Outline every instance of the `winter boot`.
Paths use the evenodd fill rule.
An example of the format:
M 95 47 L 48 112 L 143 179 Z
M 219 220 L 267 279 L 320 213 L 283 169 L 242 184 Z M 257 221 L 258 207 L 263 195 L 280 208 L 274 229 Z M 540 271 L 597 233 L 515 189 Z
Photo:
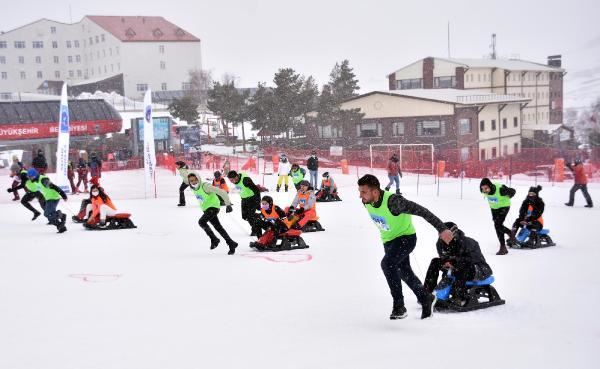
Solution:
M 583 207 L 589 208 L 593 208 L 593 204 L 588 204 Z
M 235 241 L 231 240 L 229 240 L 228 239 L 227 244 L 229 247 L 228 255 L 233 255 L 235 252 L 235 250 L 238 245 Z
M 422 301 L 422 310 L 421 319 L 425 319 L 432 316 L 433 314 L 433 310 L 435 303 L 437 300 L 437 296 L 434 294 L 428 294 Z
M 276 192 L 279 192 L 280 188 L 280 185 L 277 185 L 276 188 Z
M 504 255 L 508 253 L 508 250 L 505 245 L 501 245 L 499 251 L 495 254 L 498 255 Z
M 511 229 L 511 234 L 510 232 L 509 238 L 507 241 L 507 245 L 510 247 L 514 247 L 512 246 L 516 245 L 516 229 L 512 228 L 514 229 Z
M 402 195 L 399 189 L 397 189 L 396 192 L 396 194 L 401 195 Z
M 181 203 L 181 202 L 176 206 L 181 207 L 187 206 L 186 205 L 186 203 Z
M 566 206 L 572 207 L 574 205 L 571 203 L 565 203 Z
M 288 185 L 287 184 L 283 187 L 285 188 L 285 192 L 288 192 Z
M 402 304 L 398 304 L 394 303 L 393 309 L 391 314 L 390 315 L 390 320 L 394 320 L 401 319 L 407 317 L 407 311 L 404 305 Z
M 390 187 L 388 185 L 386 188 L 385 186 L 385 191 L 389 191 Z
M 211 244 L 210 249 L 212 250 L 216 248 L 220 242 L 221 241 L 217 238 L 215 238 L 211 240 Z
M 35 221 L 41 214 L 40 212 L 36 211 L 34 214 L 33 218 L 30 220 Z
M 63 233 L 67 231 L 67 229 L 65 225 L 63 225 L 57 228 L 58 230 L 59 235 L 61 233 Z

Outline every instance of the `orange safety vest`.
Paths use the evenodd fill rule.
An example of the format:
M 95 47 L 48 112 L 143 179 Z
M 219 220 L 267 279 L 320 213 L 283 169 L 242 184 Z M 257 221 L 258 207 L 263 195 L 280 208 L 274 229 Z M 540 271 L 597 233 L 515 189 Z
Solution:
M 279 218 L 279 216 L 276 210 L 275 205 L 273 205 L 271 209 L 270 213 L 268 213 L 263 209 L 261 209 L 261 213 L 265 219 L 270 220 L 274 220 Z
M 328 180 L 322 180 L 322 184 L 321 187 L 331 187 L 332 184 L 332 180 L 330 179 L 326 179 Z M 337 187 L 333 187 L 334 189 Z
M 229 189 L 224 179 L 222 178 L 218 179 L 213 179 L 212 184 L 215 187 L 217 187 L 229 193 Z
M 528 205 L 528 216 L 533 211 L 533 207 L 532 205 Z M 535 219 L 537 221 L 543 225 L 543 218 L 541 215 L 539 218 Z
M 91 201 L 92 207 L 92 214 L 91 218 L 95 217 L 95 216 L 99 215 L 100 211 L 100 206 L 104 204 L 110 207 L 111 209 L 116 210 L 116 208 L 109 197 L 108 197 L 106 202 L 99 196 L 95 197 L 92 197 Z

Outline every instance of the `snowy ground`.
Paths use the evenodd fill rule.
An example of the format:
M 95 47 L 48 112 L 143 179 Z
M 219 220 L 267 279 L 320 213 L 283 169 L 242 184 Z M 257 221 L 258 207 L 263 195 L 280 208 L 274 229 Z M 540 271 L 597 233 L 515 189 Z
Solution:
M 288 253 L 257 254 L 249 249 L 249 227 L 240 219 L 239 196 L 234 194 L 235 211 L 220 218 L 240 246 L 235 256 L 227 256 L 225 246 L 210 251 L 208 239 L 196 224 L 201 212 L 189 194 L 187 208 L 176 207 L 179 178 L 165 171 L 159 171 L 158 199 L 143 200 L 143 173 L 139 171 L 105 173 L 102 182 L 120 210 L 130 211 L 139 228 L 132 230 L 93 232 L 71 223 L 67 233 L 60 235 L 41 218 L 32 223 L 29 212 L 3 194 L 0 203 L 0 330 L 0 368 L 313 368 L 459 367 L 464 368 L 597 368 L 594 350 L 600 347 L 600 325 L 596 311 L 600 296 L 596 283 L 600 246 L 594 235 L 600 209 L 585 209 L 580 194 L 573 209 L 564 206 L 570 183 L 544 187 L 541 193 L 547 204 L 544 218 L 558 247 L 538 250 L 512 250 L 506 257 L 495 256 L 497 246 L 488 207 L 477 191 L 478 180 L 462 182 L 464 199 L 460 201 L 460 182 L 445 178 L 438 188 L 431 177 L 419 177 L 419 195 L 414 174 L 403 180 L 403 193 L 436 213 L 440 218 L 457 222 L 466 233 L 479 241 L 497 279 L 495 285 L 507 305 L 463 314 L 437 314 L 431 319 L 420 321 L 420 308 L 411 292 L 405 287 L 408 318 L 390 322 L 391 299 L 379 263 L 383 253 L 376 231 L 357 197 L 355 167 L 349 176 L 336 175 L 344 202 L 319 204 L 318 211 L 326 231 L 303 235 L 310 248 Z M 410 261 L 421 279 L 435 250 L 436 230 L 417 218 L 418 245 Z M 530 183 L 513 184 L 519 190 L 509 218 L 511 223 Z M 274 194 L 277 204 L 288 205 L 293 193 Z M 78 209 L 82 195 L 69 197 L 69 209 Z M 590 187 L 591 196 L 600 201 L 600 186 Z M 9 186 L 8 176 L 0 178 L 1 190 Z M 275 177 L 265 176 L 266 185 L 272 189 Z

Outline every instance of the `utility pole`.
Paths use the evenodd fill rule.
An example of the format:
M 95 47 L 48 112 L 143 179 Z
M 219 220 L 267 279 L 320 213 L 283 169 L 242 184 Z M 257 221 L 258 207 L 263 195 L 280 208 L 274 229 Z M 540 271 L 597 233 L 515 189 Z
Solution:
M 495 59 L 494 60 L 497 58 L 496 49 L 496 33 L 492 34 L 492 38 L 490 47 L 492 50 L 491 55 L 491 59 Z

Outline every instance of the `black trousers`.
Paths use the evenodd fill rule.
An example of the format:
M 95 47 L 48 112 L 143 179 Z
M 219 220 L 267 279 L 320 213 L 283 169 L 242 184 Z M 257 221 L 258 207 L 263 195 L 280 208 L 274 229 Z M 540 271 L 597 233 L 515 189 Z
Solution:
M 186 203 L 185 199 L 184 190 L 190 186 L 184 182 L 182 182 L 179 188 L 179 203 L 185 205 Z
M 252 229 L 252 232 L 260 232 L 261 228 L 261 222 L 259 217 L 256 212 L 260 207 L 260 196 L 252 196 L 252 197 L 241 199 L 241 207 L 242 219 L 247 221 Z
M 455 280 L 453 284 L 454 294 L 461 296 L 466 292 L 466 282 L 474 279 L 475 277 L 476 271 L 472 263 L 462 263 L 458 261 L 452 261 L 451 263 L 453 267 L 452 276 L 454 276 Z M 445 260 L 438 258 L 433 258 L 430 263 L 425 279 L 424 286 L 425 290 L 429 293 L 433 292 L 438 282 L 439 272 L 443 271 L 445 276 L 446 270 L 442 268 Z
M 503 224 L 509 212 L 510 207 L 504 207 L 497 209 L 491 209 L 492 217 L 494 223 L 494 227 L 499 241 L 501 246 L 505 246 L 505 241 L 504 234 L 510 235 L 512 231 Z
M 45 209 L 45 200 L 42 194 L 38 191 L 36 192 L 27 192 L 21 199 L 21 204 L 26 208 L 35 214 L 37 214 L 41 213 L 41 212 L 35 209 L 30 203 L 32 201 L 37 198 L 42 209 Z
M 587 184 L 574 184 L 570 191 L 570 195 L 568 204 L 572 205 L 574 204 L 574 200 L 575 194 L 578 190 L 581 190 L 586 201 L 588 205 L 592 206 L 593 204 L 592 200 L 588 192 L 587 188 Z
M 402 291 L 402 281 L 404 281 L 417 297 L 418 301 L 422 301 L 427 294 L 420 281 L 411 268 L 409 256 L 416 246 L 416 235 L 408 235 L 399 237 L 384 244 L 385 254 L 381 262 L 381 267 L 386 279 L 395 304 L 404 305 L 404 297 Z
M 212 241 L 219 240 L 209 226 L 208 223 L 212 224 L 214 228 L 223 238 L 228 243 L 232 241 L 232 240 L 226 231 L 221 224 L 218 218 L 219 208 L 208 208 L 204 213 L 198 222 L 199 226 L 202 228 Z

